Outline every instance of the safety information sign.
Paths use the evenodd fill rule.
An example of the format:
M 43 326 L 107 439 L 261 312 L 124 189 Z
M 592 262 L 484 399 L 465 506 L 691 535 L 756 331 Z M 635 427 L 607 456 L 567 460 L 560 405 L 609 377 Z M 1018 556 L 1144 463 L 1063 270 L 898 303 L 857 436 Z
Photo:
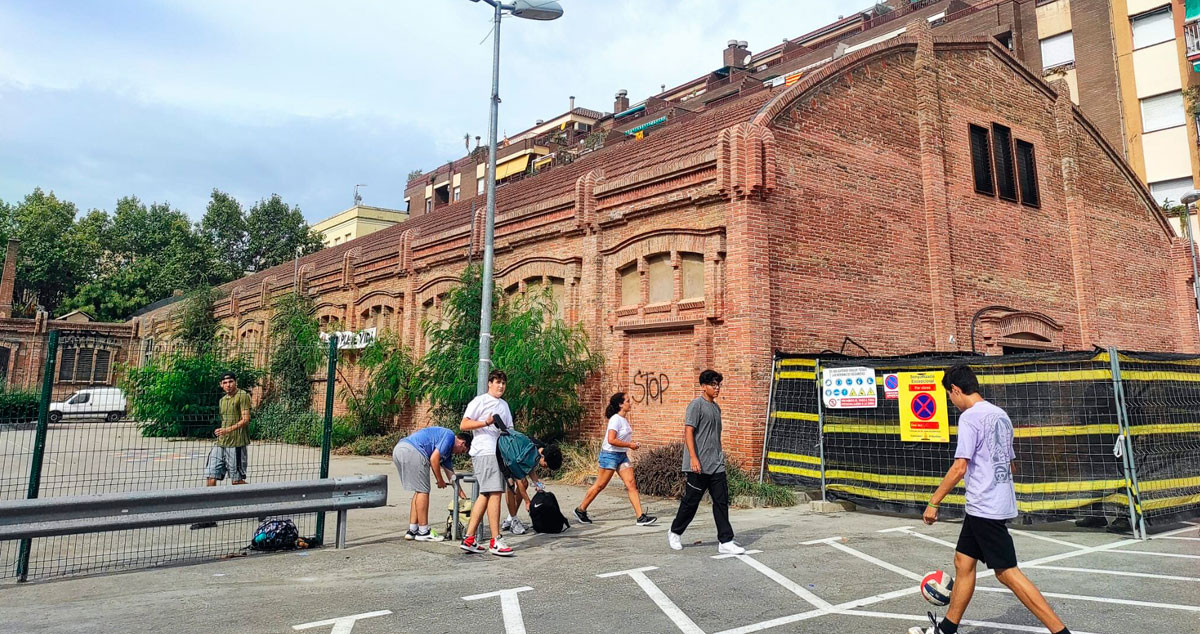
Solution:
M 846 367 L 844 368 L 830 368 L 822 369 L 822 390 L 824 407 L 835 409 L 870 408 L 877 407 L 877 387 L 873 369 L 862 367 Z
M 942 371 L 932 372 L 898 372 L 898 386 L 899 394 L 898 403 L 901 428 L 901 441 L 906 442 L 934 442 L 949 443 L 950 439 L 946 394 L 941 382 L 943 375 Z
M 899 381 L 898 374 L 892 373 L 884 375 L 883 383 L 885 394 L 885 399 L 890 400 L 895 400 L 899 398 Z

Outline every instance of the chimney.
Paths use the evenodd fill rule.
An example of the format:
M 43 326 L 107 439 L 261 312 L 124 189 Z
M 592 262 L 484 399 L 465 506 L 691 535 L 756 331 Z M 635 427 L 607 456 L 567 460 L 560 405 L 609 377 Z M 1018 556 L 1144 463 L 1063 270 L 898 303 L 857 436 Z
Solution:
M 575 95 L 574 97 L 573 95 L 569 97 L 569 111 L 573 112 L 575 108 Z
M 751 54 L 746 41 L 728 40 L 726 49 L 723 50 L 723 66 L 735 68 L 744 68 Z
M 627 90 L 622 89 L 617 92 L 615 96 L 614 109 L 614 113 L 620 113 L 629 109 L 629 100 L 627 96 Z
M 11 237 L 8 242 L 6 254 L 3 267 L 3 271 L 0 275 L 0 318 L 8 318 L 12 316 L 12 305 L 14 293 L 16 268 L 19 246 L 19 240 Z

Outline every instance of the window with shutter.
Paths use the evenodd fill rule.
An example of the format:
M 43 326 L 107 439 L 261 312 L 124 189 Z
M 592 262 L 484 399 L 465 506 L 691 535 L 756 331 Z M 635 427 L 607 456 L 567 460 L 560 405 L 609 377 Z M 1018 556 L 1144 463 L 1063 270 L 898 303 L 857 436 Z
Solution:
M 77 350 L 74 348 L 63 348 L 61 353 L 59 365 L 59 381 L 70 381 L 74 380 L 74 375 L 75 361 Z
M 1169 5 L 1162 9 L 1130 18 L 1134 50 L 1174 40 L 1175 36 L 1174 27 Z
M 1020 188 L 1021 202 L 1026 205 L 1035 207 L 1040 205 L 1040 199 L 1034 149 L 1031 143 L 1017 139 L 1016 144 L 1016 156 L 1018 177 Z
M 1013 201 L 1017 201 L 1017 192 L 1014 174 L 1012 142 L 1010 128 L 997 124 L 992 124 L 992 132 L 993 154 L 997 193 L 1000 198 Z
M 92 376 L 94 353 L 94 349 L 79 349 L 76 356 L 76 362 L 75 381 L 84 382 L 89 382 Z
M 1181 90 L 1140 99 L 1143 127 L 1143 132 L 1146 133 L 1185 125 L 1185 112 L 1184 103 Z
M 974 177 L 975 191 L 982 194 L 991 195 L 995 193 L 991 159 L 989 133 L 987 129 L 976 125 L 970 125 L 969 134 L 970 138 L 972 163 Z
M 1074 62 L 1073 33 L 1069 31 L 1064 33 L 1043 39 L 1040 42 L 1043 69 L 1048 69 Z
M 108 381 L 111 356 L 111 351 L 100 349 L 96 351 L 93 376 L 93 381 L 99 383 L 105 383 Z

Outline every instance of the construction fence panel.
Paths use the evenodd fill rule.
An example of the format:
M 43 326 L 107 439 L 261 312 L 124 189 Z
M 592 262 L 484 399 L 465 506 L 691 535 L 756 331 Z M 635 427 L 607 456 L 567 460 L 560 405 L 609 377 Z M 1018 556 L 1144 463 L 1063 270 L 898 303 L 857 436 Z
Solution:
M 777 356 L 765 456 L 766 471 L 775 482 L 811 489 L 819 487 L 823 474 L 828 498 L 849 500 L 868 509 L 919 514 L 953 461 L 957 437 L 958 412 L 949 403 L 950 443 L 901 442 L 899 400 L 886 400 L 882 382 L 886 373 L 946 370 L 954 364 L 966 363 L 978 374 L 984 398 L 1006 410 L 1014 424 L 1014 479 L 1019 511 L 1028 522 L 1089 518 L 1128 518 L 1139 497 L 1127 495 L 1140 475 L 1142 508 L 1148 525 L 1197 512 L 1200 500 L 1200 361 L 1195 357 L 1125 353 L 1119 359 L 1124 380 L 1135 467 L 1128 485 L 1120 450 L 1124 443 L 1109 352 L 1091 351 L 989 357 L 954 355 L 871 358 Z M 877 408 L 827 409 L 818 406 L 819 369 L 858 366 L 876 371 Z M 965 501 L 961 484 L 944 502 L 943 515 L 961 515 Z
M 1200 360 L 1196 356 L 1131 352 L 1120 352 L 1119 357 L 1120 369 L 1129 421 L 1129 439 L 1132 446 L 1140 510 L 1148 525 L 1168 523 L 1179 519 L 1200 516 Z
M 54 379 L 37 498 L 205 486 L 214 465 L 222 373 L 233 372 L 253 403 L 245 465 L 229 464 L 229 471 L 243 465 L 248 482 L 277 482 L 320 478 L 325 415 L 310 402 L 288 402 L 279 395 L 280 382 L 270 374 L 270 346 L 253 340 L 216 344 L 199 351 L 191 346 L 149 343 L 125 361 L 115 364 L 104 340 L 75 335 L 61 338 L 55 358 Z M 48 578 L 242 555 L 260 522 L 253 518 L 221 522 L 211 527 L 172 526 L 33 539 L 29 559 L 27 578 Z M 22 487 L 34 466 L 24 457 L 35 439 L 27 424 L 0 426 L 5 441 L 0 448 L 0 492 L 6 500 L 26 497 Z M 313 392 L 324 392 L 328 351 L 324 346 L 312 352 L 317 369 L 309 378 Z M 317 527 L 316 513 L 291 516 L 302 536 L 314 535 Z M 14 542 L 0 542 L 0 555 L 4 556 L 0 577 L 11 577 L 17 572 L 8 555 L 16 549 Z M 231 471 L 216 486 L 230 486 L 234 478 Z

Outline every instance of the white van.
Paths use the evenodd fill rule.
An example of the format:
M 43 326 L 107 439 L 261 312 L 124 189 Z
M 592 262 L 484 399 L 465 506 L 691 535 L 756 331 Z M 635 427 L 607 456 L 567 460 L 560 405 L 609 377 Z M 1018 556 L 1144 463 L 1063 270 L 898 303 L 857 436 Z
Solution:
M 102 419 L 109 422 L 115 422 L 124 417 L 126 410 L 126 398 L 121 389 L 113 387 L 98 387 L 79 390 L 63 402 L 51 402 L 49 409 L 49 422 L 58 423 L 65 419 Z

